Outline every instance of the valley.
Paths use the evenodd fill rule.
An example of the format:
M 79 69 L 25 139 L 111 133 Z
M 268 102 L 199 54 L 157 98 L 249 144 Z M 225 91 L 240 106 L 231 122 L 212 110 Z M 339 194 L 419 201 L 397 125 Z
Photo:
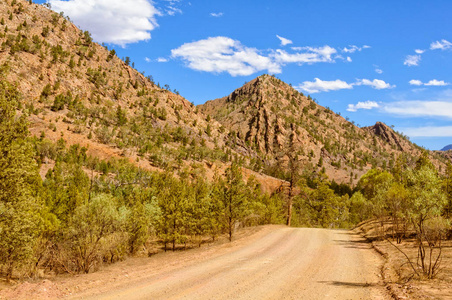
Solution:
M 137 69 L 129 56 L 120 58 L 112 45 L 96 43 L 89 31 L 78 28 L 69 17 L 51 10 L 49 3 L 42 5 L 23 0 L 0 1 L 0 299 L 150 299 L 320 299 L 390 299 L 386 290 L 394 284 L 404 289 L 437 281 L 444 287 L 444 275 L 450 272 L 442 263 L 450 260 L 452 205 L 452 151 L 430 151 L 412 142 L 409 137 L 380 121 L 371 126 L 362 126 L 314 98 L 301 85 L 295 86 L 264 72 L 218 98 L 196 105 L 187 100 L 178 91 Z M 338 50 L 326 46 L 322 48 L 305 47 L 298 57 L 326 55 L 323 62 L 352 61 L 334 53 Z M 348 89 L 366 85 L 378 90 L 396 87 L 381 80 L 356 79 L 356 83 L 332 82 Z M 447 82 L 431 81 L 423 85 L 447 86 Z M 351 47 L 341 51 L 350 54 L 365 49 Z M 383 279 L 387 265 L 395 274 Z M 367 102 L 384 111 L 383 102 Z M 403 255 L 396 259 L 391 245 Z M 378 254 L 373 247 L 382 247 L 387 252 Z M 255 51 L 245 46 L 241 55 Z M 353 109 L 371 109 L 358 103 Z M 211 40 L 232 42 L 222 37 Z M 190 49 L 197 43 L 184 44 Z

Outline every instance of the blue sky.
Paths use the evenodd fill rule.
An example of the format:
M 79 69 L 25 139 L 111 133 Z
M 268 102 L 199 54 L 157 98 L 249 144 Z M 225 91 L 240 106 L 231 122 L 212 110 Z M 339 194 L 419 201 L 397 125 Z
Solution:
M 309 94 L 319 102 L 362 126 L 369 126 L 381 121 L 408 135 L 412 141 L 433 151 L 452 143 L 452 71 L 452 1 L 357 1 L 321 1 L 270 0 L 250 1 L 242 0 L 216 1 L 158 0 L 151 2 L 147 0 L 50 0 L 51 7 L 58 12 L 62 11 L 81 28 L 91 32 L 95 40 L 115 49 L 119 57 L 130 57 L 138 71 L 150 75 L 162 85 L 167 84 L 194 104 L 225 96 L 248 81 L 264 73 L 273 74 L 305 94 Z

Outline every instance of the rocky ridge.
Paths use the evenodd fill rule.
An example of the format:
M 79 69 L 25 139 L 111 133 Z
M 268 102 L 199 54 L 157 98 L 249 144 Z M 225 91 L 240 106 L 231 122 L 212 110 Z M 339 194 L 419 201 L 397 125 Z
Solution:
M 406 155 L 410 162 L 420 155 L 422 149 L 410 142 L 407 138 L 381 122 L 377 122 L 374 126 L 360 128 L 334 112 L 327 107 L 322 106 L 309 96 L 304 95 L 280 80 L 271 75 L 263 75 L 237 89 L 228 96 L 207 102 L 199 107 L 203 112 L 210 115 L 256 151 L 260 159 L 270 165 L 287 165 L 292 148 L 296 150 L 302 169 L 317 172 L 324 169 L 329 178 L 344 183 L 355 183 L 359 177 L 373 167 L 388 168 L 392 166 L 399 155 Z M 432 152 L 431 156 L 437 165 L 442 165 L 442 159 Z

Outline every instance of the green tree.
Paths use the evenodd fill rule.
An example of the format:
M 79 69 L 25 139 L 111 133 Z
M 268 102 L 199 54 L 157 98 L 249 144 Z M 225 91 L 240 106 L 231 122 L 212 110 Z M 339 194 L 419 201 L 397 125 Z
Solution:
M 209 235 L 214 239 L 218 233 L 219 226 L 218 219 L 218 208 L 214 207 L 211 195 L 211 189 L 209 184 L 202 178 L 197 178 L 190 190 L 189 196 L 188 207 L 190 218 L 188 224 L 188 233 L 200 246 L 204 236 Z
M 227 230 L 229 239 L 231 242 L 236 223 L 240 221 L 244 215 L 244 210 L 246 206 L 247 202 L 244 191 L 246 187 L 243 178 L 240 167 L 236 163 L 232 163 L 225 171 L 224 178 L 219 178 L 215 192 L 215 196 L 221 201 L 225 227 Z
M 149 238 L 151 233 L 155 227 L 157 221 L 160 214 L 160 210 L 156 202 L 155 198 L 151 198 L 150 202 L 144 203 L 139 201 L 134 204 L 129 213 L 127 217 L 127 231 L 129 235 L 129 249 L 130 253 L 134 253 L 147 242 Z
M 444 209 L 444 214 L 446 218 L 450 219 L 452 216 L 452 165 L 449 161 L 446 168 L 446 173 L 443 182 L 444 189 L 447 200 L 447 203 Z
M 429 221 L 440 217 L 444 207 L 447 203 L 447 199 L 441 186 L 441 181 L 437 173 L 432 164 L 428 162 L 421 165 L 417 164 L 416 169 L 407 171 L 407 181 L 408 199 L 409 203 L 408 216 L 416 231 L 416 236 L 418 247 L 418 262 L 423 272 L 429 279 L 434 277 L 439 273 L 442 253 L 441 246 L 441 236 L 440 232 L 434 232 L 428 225 Z
M 372 209 L 374 215 L 380 218 L 387 214 L 387 202 L 385 199 L 385 195 L 386 191 L 390 188 L 394 180 L 393 176 L 388 172 L 375 169 L 370 169 L 366 174 L 362 176 L 358 183 L 357 187 L 362 193 L 372 204 Z
M 281 195 L 277 193 L 273 193 L 272 195 L 265 194 L 261 194 L 259 198 L 259 202 L 265 206 L 264 216 L 263 214 L 262 223 L 265 224 L 281 224 L 287 221 L 285 218 L 285 209 L 283 204 L 283 200 L 281 199 Z M 294 224 L 297 225 L 299 224 Z
M 392 222 L 392 230 L 393 238 L 396 237 L 397 239 L 397 243 L 401 243 L 402 239 L 406 232 L 407 226 L 407 212 L 409 208 L 408 194 L 406 189 L 404 185 L 395 181 L 385 193 L 386 207 L 391 218 Z
M 59 160 L 57 160 L 54 168 L 47 173 L 44 183 L 44 188 L 43 197 L 47 206 L 49 207 L 50 211 L 58 217 L 58 219 L 66 223 L 77 207 L 87 204 L 89 197 L 90 181 L 87 175 L 82 168 L 82 164 L 78 163 L 73 163 L 69 164 Z
M 91 45 L 92 41 L 91 33 L 88 31 L 84 31 L 83 34 L 84 40 L 85 38 L 86 45 L 89 45 L 87 46 Z
M 434 169 L 427 166 L 414 170 L 409 170 L 407 176 L 407 187 L 409 195 L 409 215 L 421 232 L 424 222 L 428 219 L 440 215 L 446 203 L 446 198 L 441 187 L 441 182 L 439 177 Z
M 41 183 L 37 170 L 37 165 L 33 157 L 34 153 L 31 142 L 27 137 L 28 133 L 27 122 L 25 116 L 16 118 L 15 113 L 19 94 L 17 90 L 5 80 L 0 73 L 0 202 L 0 263 L 6 267 L 7 281 L 11 278 L 14 268 L 29 262 L 32 257 L 32 251 L 40 231 L 39 203 L 36 194 L 36 187 Z
M 161 212 L 161 216 L 158 223 L 158 233 L 164 244 L 165 252 L 167 249 L 167 244 L 172 243 L 172 250 L 174 251 L 177 243 L 186 243 L 187 239 L 186 230 L 188 226 L 189 215 L 188 204 L 189 199 L 187 194 L 188 184 L 180 180 L 174 178 L 168 174 L 166 174 L 166 181 L 158 196 L 158 201 Z
M 124 61 L 127 66 L 129 66 L 131 61 L 130 59 L 131 58 L 127 56 L 125 59 L 125 61 Z
M 371 217 L 371 211 L 370 204 L 367 200 L 362 194 L 361 192 L 357 191 L 352 196 L 349 201 L 349 222 L 352 224 L 357 224 Z
M 319 178 L 315 178 L 309 187 L 303 179 L 300 183 L 300 194 L 296 197 L 295 208 L 298 213 L 300 220 L 298 221 L 300 225 L 315 226 L 326 228 L 334 228 L 346 226 L 349 217 L 347 203 L 349 202 L 348 195 L 341 197 L 335 194 L 333 190 L 329 187 L 329 183 L 325 174 L 320 174 Z
M 119 126 L 123 126 L 124 125 L 127 123 L 127 119 L 125 111 L 118 105 L 117 107 L 116 114 L 117 125 Z
M 87 273 L 100 261 L 107 250 L 111 251 L 110 245 L 121 231 L 120 228 L 124 227 L 124 216 L 118 210 L 116 206 L 115 200 L 112 196 L 105 194 L 100 194 L 93 198 L 91 202 L 87 204 L 79 206 L 71 217 L 70 224 L 65 233 L 65 245 L 68 249 L 69 253 L 69 259 L 74 261 L 76 271 Z

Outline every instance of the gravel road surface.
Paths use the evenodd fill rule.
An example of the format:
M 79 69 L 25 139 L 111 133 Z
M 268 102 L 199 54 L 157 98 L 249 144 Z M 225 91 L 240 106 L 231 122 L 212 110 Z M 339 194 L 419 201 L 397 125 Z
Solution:
M 187 257 L 180 266 L 172 264 L 160 265 L 146 274 L 141 272 L 138 280 L 131 280 L 125 285 L 117 285 L 111 288 L 104 286 L 98 295 L 92 292 L 82 295 L 75 295 L 74 299 L 233 299 L 389 299 L 385 292 L 382 281 L 378 274 L 382 260 L 362 238 L 350 231 L 302 228 L 272 227 L 253 237 L 243 239 L 239 242 L 206 251 L 200 250 Z M 133 269 L 128 274 L 133 277 Z

